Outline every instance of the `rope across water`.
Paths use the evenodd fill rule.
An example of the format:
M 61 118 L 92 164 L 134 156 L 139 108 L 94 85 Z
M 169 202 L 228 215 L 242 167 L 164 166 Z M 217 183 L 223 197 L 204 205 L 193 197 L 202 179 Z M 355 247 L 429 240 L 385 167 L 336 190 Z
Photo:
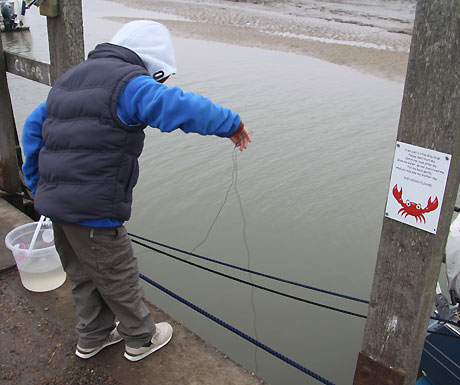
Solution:
M 248 335 L 225 322 L 190 302 L 154 281 L 142 274 L 139 274 L 140 278 L 161 290 L 167 294 L 208 318 L 241 337 L 290 365 L 306 374 L 327 385 L 335 385 L 335 384 L 316 373 L 278 352 Z
M 194 263 L 187 260 L 145 244 L 132 238 L 132 242 L 139 245 L 159 253 L 188 264 L 233 280 L 248 285 L 289 298 L 320 307 L 365 319 L 367 316 L 365 315 L 334 307 L 311 301 L 278 291 L 237 278 L 208 268 Z M 134 234 L 127 233 L 132 237 L 144 240 L 145 241 L 162 246 L 166 248 L 184 253 L 188 255 L 212 262 L 228 267 L 247 272 L 253 274 L 283 282 L 293 285 L 335 296 L 367 304 L 369 303 L 369 301 L 318 288 L 262 273 L 237 266 L 206 257 L 184 251 Z M 460 322 L 456 322 L 441 318 L 437 316 L 430 316 L 430 319 L 444 323 L 460 327 Z
M 178 248 L 154 241 L 144 237 L 130 233 L 127 234 L 132 237 L 178 252 L 201 259 L 217 264 L 249 273 L 260 276 L 266 278 L 301 287 L 311 290 L 339 297 L 350 300 L 367 304 L 369 303 L 369 301 L 362 299 L 330 291 L 299 283 L 278 277 L 259 272 L 234 265 L 214 259 L 213 259 L 189 252 Z
M 138 244 L 149 249 L 170 257 L 193 266 L 201 269 L 224 277 L 253 287 L 286 297 L 292 299 L 313 305 L 323 308 L 362 318 L 366 318 L 366 316 L 361 314 L 338 308 L 322 304 L 275 290 L 234 277 L 208 268 L 194 263 L 187 260 L 165 252 L 155 248 L 147 245 L 135 240 L 132 240 L 133 243 Z

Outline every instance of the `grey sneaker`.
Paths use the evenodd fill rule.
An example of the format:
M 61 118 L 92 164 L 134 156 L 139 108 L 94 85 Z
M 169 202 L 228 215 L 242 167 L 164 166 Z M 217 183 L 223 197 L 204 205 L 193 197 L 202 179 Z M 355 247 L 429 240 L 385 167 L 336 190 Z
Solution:
M 139 348 L 132 348 L 126 345 L 126 350 L 124 354 L 125 358 L 131 361 L 138 361 L 142 359 L 166 345 L 172 338 L 173 330 L 172 326 L 166 322 L 156 323 L 156 332 L 153 336 L 150 342 L 143 346 Z
M 100 346 L 92 348 L 82 348 L 77 343 L 77 348 L 75 354 L 79 357 L 83 359 L 87 359 L 92 357 L 98 353 L 103 349 L 108 346 L 115 344 L 121 341 L 123 339 L 117 331 L 118 321 L 115 328 L 111 332 L 104 342 Z

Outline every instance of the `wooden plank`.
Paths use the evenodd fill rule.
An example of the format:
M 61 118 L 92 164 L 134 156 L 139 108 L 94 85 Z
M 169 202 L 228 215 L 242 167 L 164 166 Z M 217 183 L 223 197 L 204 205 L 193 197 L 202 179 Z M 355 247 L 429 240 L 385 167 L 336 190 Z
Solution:
M 6 67 L 6 71 L 11 73 L 46 85 L 51 86 L 50 73 L 50 64 L 34 60 L 21 55 L 6 51 L 4 52 Z
M 450 167 L 436 235 L 388 218 L 384 218 L 370 302 L 361 353 L 385 366 L 405 375 L 404 385 L 411 385 L 415 383 L 435 294 L 435 290 L 460 182 L 460 50 L 458 44 L 460 40 L 460 2 L 456 0 L 418 0 L 413 34 L 397 139 L 402 142 L 452 155 Z M 363 385 L 384 384 L 387 378 L 378 378 L 370 373 L 368 382 L 359 382 Z M 361 370 L 358 362 L 354 385 Z

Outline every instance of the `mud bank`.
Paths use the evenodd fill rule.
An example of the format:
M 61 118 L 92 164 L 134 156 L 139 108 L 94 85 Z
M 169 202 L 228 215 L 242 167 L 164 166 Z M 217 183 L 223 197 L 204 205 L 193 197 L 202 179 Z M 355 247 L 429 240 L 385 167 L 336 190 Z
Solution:
M 161 1 L 153 3 L 147 0 L 134 0 L 128 5 L 139 10 L 139 18 L 143 18 L 142 10 L 154 11 L 163 14 L 159 21 L 168 26 L 174 36 L 215 41 L 244 46 L 276 50 L 310 56 L 336 64 L 349 66 L 363 72 L 398 81 L 404 81 L 411 36 L 411 26 L 410 16 L 398 21 L 402 28 L 392 25 L 385 28 L 380 25 L 366 23 L 366 18 L 374 17 L 367 14 L 359 21 L 353 18 L 338 18 L 320 17 L 314 9 L 303 9 L 301 4 L 272 2 L 260 4 L 224 1 L 201 2 L 197 1 Z M 117 21 L 128 22 L 131 18 L 116 18 Z M 123 0 L 111 0 L 111 1 L 126 5 Z

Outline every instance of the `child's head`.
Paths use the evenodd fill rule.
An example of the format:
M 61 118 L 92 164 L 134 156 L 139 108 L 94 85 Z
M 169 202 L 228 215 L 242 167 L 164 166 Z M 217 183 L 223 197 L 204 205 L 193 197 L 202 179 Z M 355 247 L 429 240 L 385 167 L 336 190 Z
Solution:
M 137 20 L 126 24 L 115 34 L 110 43 L 125 47 L 133 51 L 141 58 L 149 72 L 155 80 L 163 82 L 168 77 L 176 72 L 176 63 L 174 50 L 168 29 L 163 25 L 156 22 L 145 20 Z

